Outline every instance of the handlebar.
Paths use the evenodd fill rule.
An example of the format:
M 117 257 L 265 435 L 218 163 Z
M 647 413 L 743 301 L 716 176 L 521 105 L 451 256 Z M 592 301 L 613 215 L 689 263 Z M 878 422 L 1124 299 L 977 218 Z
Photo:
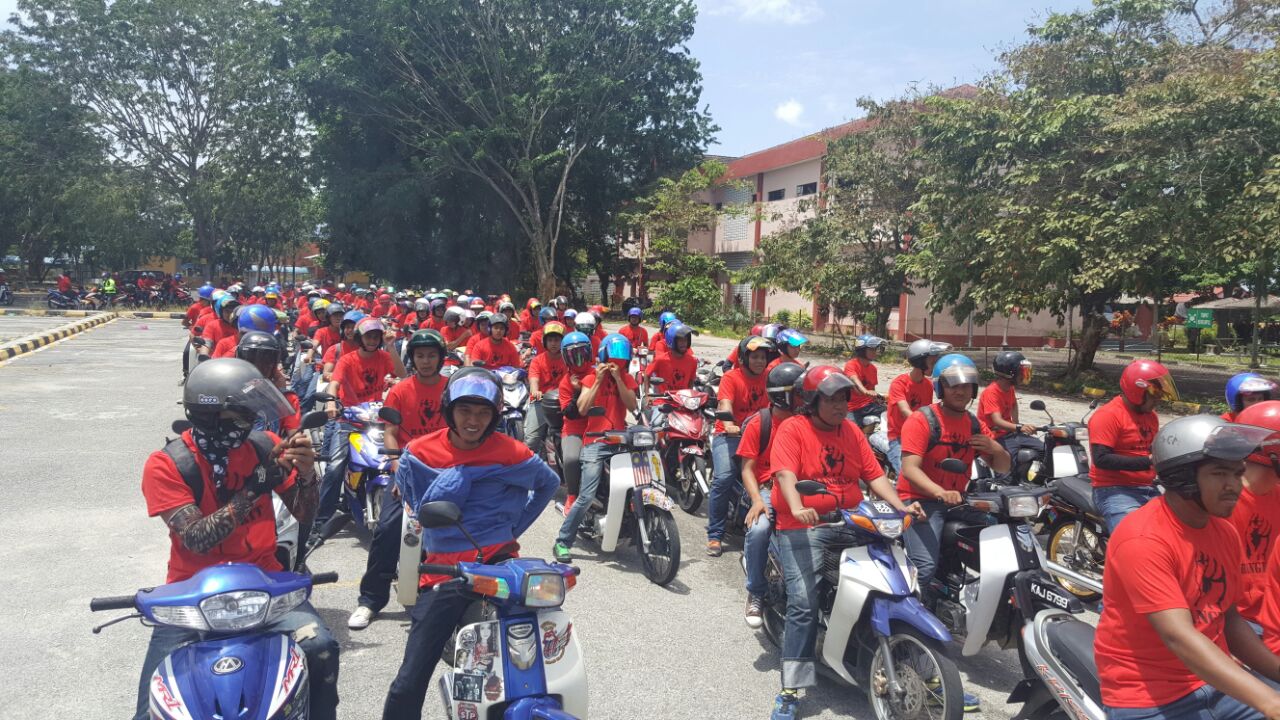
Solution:
M 326 572 L 313 575 L 311 581 L 313 586 L 323 584 L 337 583 L 340 575 L 336 572 Z
M 124 596 L 109 596 L 90 599 L 90 610 L 94 612 L 112 610 L 131 610 L 135 608 L 135 595 L 128 595 Z
M 421 563 L 419 566 L 419 572 L 424 574 L 443 575 L 453 577 L 460 577 L 461 572 L 457 565 L 451 564 Z

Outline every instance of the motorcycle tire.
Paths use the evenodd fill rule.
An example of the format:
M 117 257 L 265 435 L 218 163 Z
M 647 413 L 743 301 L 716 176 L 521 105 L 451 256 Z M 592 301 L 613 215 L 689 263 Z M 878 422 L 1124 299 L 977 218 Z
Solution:
M 52 299 L 48 299 L 47 304 L 48 308 L 53 309 L 58 309 L 60 305 Z
M 943 720 L 960 720 L 964 715 L 963 689 L 958 668 L 939 643 L 906 624 L 894 623 L 887 645 L 876 647 L 867 666 L 866 692 L 875 717 L 879 720 L 899 720 L 924 716 L 939 717 Z M 893 662 L 897 678 L 904 692 L 897 698 L 890 697 L 888 682 L 883 669 L 888 662 Z M 914 653 L 908 657 L 899 655 L 899 649 Z M 926 660 L 931 667 L 923 667 Z M 886 647 L 891 657 L 886 657 Z
M 368 526 L 369 531 L 373 532 L 376 528 L 379 521 L 381 510 L 383 493 L 387 491 L 385 487 L 380 486 L 374 488 L 371 492 L 369 498 L 372 520 L 372 524 Z
M 1103 567 L 1092 563 L 1086 568 L 1079 567 L 1080 563 L 1073 557 L 1080 552 L 1080 539 L 1076 535 L 1075 521 L 1071 518 L 1062 518 L 1051 526 L 1046 544 L 1046 556 L 1050 561 L 1089 576 L 1096 577 L 1101 583 Z M 1054 575 L 1054 580 L 1062 587 L 1083 602 L 1093 602 L 1100 599 L 1101 595 L 1079 586 L 1065 578 Z
M 780 560 L 774 552 L 769 552 L 765 575 L 768 589 L 766 596 L 762 600 L 763 628 L 767 637 L 778 649 L 782 649 L 787 601 L 787 594 L 783 570 Z
M 707 471 L 706 459 L 695 455 L 682 460 L 679 465 L 678 475 L 676 479 L 679 490 L 679 504 L 682 510 L 691 515 L 696 513 L 703 500 L 703 493 L 697 481 L 695 473 L 701 473 L 705 478 Z
M 677 525 L 670 512 L 656 507 L 645 505 L 643 509 L 643 517 L 637 519 L 635 526 L 635 544 L 641 555 L 642 565 L 645 576 L 652 582 L 660 586 L 666 586 L 675 579 L 679 568 L 680 558 L 680 540 Z M 650 550 L 646 553 L 641 542 L 640 523 L 643 523 L 650 542 Z

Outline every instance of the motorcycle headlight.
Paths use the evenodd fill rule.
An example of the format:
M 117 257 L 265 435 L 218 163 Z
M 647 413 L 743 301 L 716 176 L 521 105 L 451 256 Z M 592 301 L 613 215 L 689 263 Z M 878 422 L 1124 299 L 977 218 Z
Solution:
M 1036 496 L 1028 494 L 1008 497 L 1007 502 L 1007 506 L 1008 514 L 1012 517 L 1018 518 L 1033 517 L 1039 513 L 1040 505 Z
M 691 397 L 683 399 L 683 408 L 690 410 L 696 410 L 700 408 L 702 403 L 699 399 Z
M 558 573 L 535 573 L 526 576 L 523 594 L 526 606 L 531 607 L 558 607 L 563 604 L 566 592 L 564 577 Z
M 655 443 L 654 433 L 650 432 L 637 432 L 632 435 L 632 445 L 636 447 L 652 447 Z
M 903 519 L 882 519 L 874 521 L 876 528 L 879 534 L 888 539 L 895 539 L 903 534 Z
M 259 591 L 236 591 L 211 596 L 200 603 L 200 609 L 211 630 L 224 632 L 241 630 L 262 624 L 266 618 L 271 599 L 270 594 Z
M 202 631 L 208 630 L 209 626 L 204 617 L 196 606 L 153 606 L 152 613 L 157 622 L 168 625 Z
M 369 439 L 378 445 L 381 445 L 384 439 L 385 431 L 380 429 L 374 429 L 369 431 Z
M 269 611 L 267 616 L 266 623 L 270 624 L 287 614 L 302 604 L 307 598 L 307 588 L 300 588 L 283 595 L 278 596 L 272 599 Z

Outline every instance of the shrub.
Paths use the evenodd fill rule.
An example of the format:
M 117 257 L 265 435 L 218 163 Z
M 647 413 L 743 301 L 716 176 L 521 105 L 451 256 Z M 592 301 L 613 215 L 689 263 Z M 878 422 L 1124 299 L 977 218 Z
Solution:
M 723 295 L 720 287 L 710 277 L 685 277 L 673 283 L 663 283 L 657 295 L 656 304 L 661 307 L 671 307 L 683 322 L 693 325 L 703 324 L 709 320 L 723 314 Z
M 803 330 L 811 330 L 813 326 L 813 319 L 808 313 L 802 310 L 799 310 L 791 315 L 791 326 Z
M 771 320 L 775 323 L 788 326 L 791 325 L 792 319 L 792 315 L 790 311 L 784 309 L 776 312 Z

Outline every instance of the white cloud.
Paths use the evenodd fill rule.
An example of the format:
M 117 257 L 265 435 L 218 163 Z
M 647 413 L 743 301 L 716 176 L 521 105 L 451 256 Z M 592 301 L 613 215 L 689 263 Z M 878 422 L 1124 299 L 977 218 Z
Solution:
M 743 21 L 795 25 L 810 23 L 819 19 L 823 14 L 817 0 L 702 0 L 701 5 L 710 15 L 732 15 Z
M 801 119 L 805 109 L 803 105 L 794 99 L 790 99 L 775 108 L 774 114 L 776 118 L 790 125 L 795 126 L 801 125 Z

